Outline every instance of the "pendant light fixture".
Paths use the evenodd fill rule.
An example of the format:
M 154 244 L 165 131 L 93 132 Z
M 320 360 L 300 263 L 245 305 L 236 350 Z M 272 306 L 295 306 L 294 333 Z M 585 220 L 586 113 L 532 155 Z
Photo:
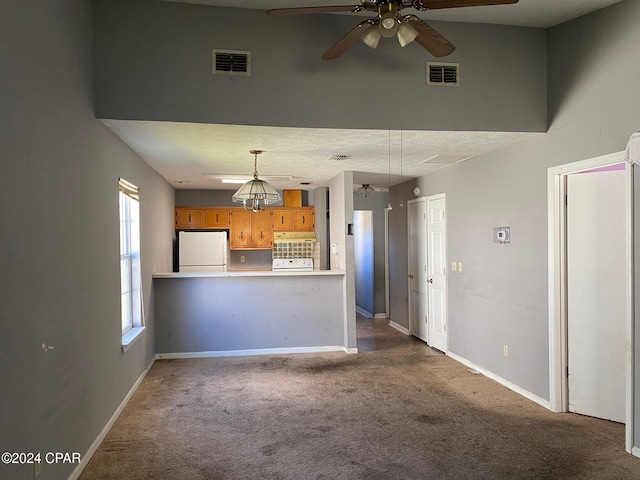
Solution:
M 370 194 L 374 193 L 375 189 L 369 185 L 371 184 L 363 184 L 356 192 L 364 196 L 365 198 Z
M 250 154 L 254 154 L 254 172 L 253 179 L 249 181 L 239 188 L 232 197 L 232 201 L 236 203 L 242 203 L 245 209 L 255 212 L 265 210 L 272 204 L 279 202 L 281 198 L 277 191 L 265 181 L 259 179 L 257 169 L 257 156 L 264 152 L 261 150 L 250 150 Z

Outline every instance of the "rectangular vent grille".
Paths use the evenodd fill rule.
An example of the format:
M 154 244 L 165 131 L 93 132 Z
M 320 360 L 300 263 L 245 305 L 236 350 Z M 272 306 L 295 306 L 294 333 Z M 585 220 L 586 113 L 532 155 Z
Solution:
M 235 75 L 250 76 L 250 52 L 245 51 L 225 50 L 213 49 L 213 74 Z
M 459 64 L 455 63 L 437 63 L 427 62 L 427 85 L 455 86 L 459 86 Z

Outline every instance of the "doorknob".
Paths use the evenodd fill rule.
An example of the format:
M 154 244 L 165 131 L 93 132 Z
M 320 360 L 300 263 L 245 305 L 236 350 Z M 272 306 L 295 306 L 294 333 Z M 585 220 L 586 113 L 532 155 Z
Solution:
M 433 283 L 433 279 L 428 279 L 427 282 L 428 283 L 432 284 Z
M 413 274 L 409 274 L 408 277 L 408 278 L 413 279 L 414 278 Z

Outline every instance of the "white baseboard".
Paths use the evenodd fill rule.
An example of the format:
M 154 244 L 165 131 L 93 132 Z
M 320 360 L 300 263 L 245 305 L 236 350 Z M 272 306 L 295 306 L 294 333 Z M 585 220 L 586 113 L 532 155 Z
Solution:
M 118 418 L 121 413 L 153 365 L 155 359 L 152 359 L 149 365 L 136 381 L 116 410 L 107 423 L 82 457 L 82 461 L 77 466 L 70 475 L 68 480 L 77 480 L 80 476 L 82 472 L 89 462 Z
M 551 411 L 551 406 L 550 401 L 546 400 L 499 376 L 494 373 L 479 366 L 470 361 L 451 352 L 447 352 L 446 355 L 455 360 L 477 371 L 487 377 L 517 393 Z
M 633 455 L 640 458 L 640 447 L 638 447 L 634 446 L 633 448 L 632 446 L 632 455 Z
M 385 313 L 376 313 L 374 316 L 374 318 L 379 319 L 388 319 L 388 315 Z
M 373 314 L 372 314 L 366 310 L 358 306 L 356 306 L 356 312 L 362 316 L 363 316 L 366 318 L 373 318 Z
M 315 347 L 302 347 L 280 348 L 256 349 L 240 350 L 218 351 L 192 352 L 164 353 L 157 353 L 154 359 L 178 359 L 201 358 L 240 356 L 271 355 L 303 353 L 321 353 L 343 351 L 347 353 L 357 353 L 357 349 L 349 349 L 344 346 L 319 346 Z
M 358 352 L 358 351 L 357 347 L 354 347 L 350 348 L 344 347 L 343 349 L 345 353 L 350 354 L 357 354 Z
M 392 321 L 390 321 L 389 324 L 390 326 L 403 333 L 406 335 L 410 335 L 410 330 L 405 327 L 398 324 Z

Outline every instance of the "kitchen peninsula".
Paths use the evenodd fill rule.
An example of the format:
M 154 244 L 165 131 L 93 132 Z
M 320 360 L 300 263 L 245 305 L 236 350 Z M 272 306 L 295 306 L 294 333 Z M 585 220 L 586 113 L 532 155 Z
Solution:
M 188 358 L 214 356 L 341 351 L 354 354 L 356 349 L 347 349 L 346 344 L 347 327 L 345 275 L 343 271 L 328 270 L 309 272 L 279 272 L 159 273 L 154 275 L 155 333 L 157 358 Z
M 277 243 L 281 236 L 293 240 L 308 231 L 315 240 L 315 208 L 284 204 L 262 212 L 248 212 L 241 208 L 224 206 L 177 206 L 175 210 L 175 230 L 227 230 L 232 257 L 228 271 L 200 273 L 154 273 L 155 338 L 157 358 L 173 358 L 311 352 L 342 351 L 354 354 L 358 349 L 348 347 L 346 276 L 343 270 L 319 270 L 319 262 L 315 263 L 313 271 L 271 271 L 264 268 L 264 263 L 253 269 L 237 262 L 241 256 L 266 258 L 292 258 L 286 255 L 299 251 L 312 252 L 309 248 L 290 248 Z

